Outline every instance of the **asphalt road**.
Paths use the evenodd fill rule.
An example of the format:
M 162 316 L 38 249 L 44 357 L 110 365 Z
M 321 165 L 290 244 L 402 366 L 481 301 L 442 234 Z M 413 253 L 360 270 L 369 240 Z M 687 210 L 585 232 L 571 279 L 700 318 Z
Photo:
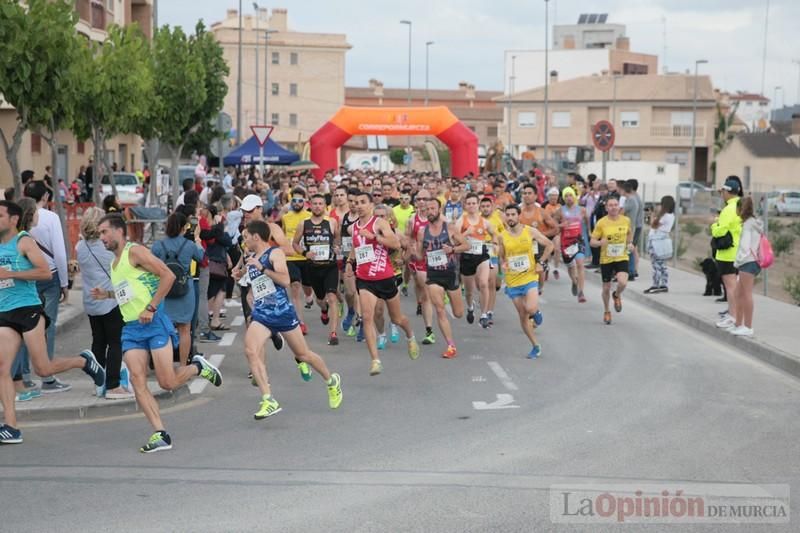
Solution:
M 416 361 L 408 359 L 403 341 L 383 354 L 384 374 L 370 378 L 367 348 L 343 336 L 340 347 L 325 347 L 325 331 L 314 314 L 309 316 L 311 344 L 343 378 L 344 401 L 339 411 L 328 410 L 326 390 L 319 377 L 303 383 L 288 352 L 268 352 L 273 392 L 284 412 L 259 423 L 252 419 L 259 397 L 248 381 L 240 330 L 231 347 L 204 351 L 227 354 L 221 366 L 225 381 L 221 389 L 207 388 L 200 399 L 167 412 L 164 417 L 175 445 L 171 452 L 143 455 L 136 451 L 151 432 L 142 416 L 84 423 L 25 426 L 25 444 L 0 448 L 0 530 L 8 531 L 134 531 L 606 531 L 618 528 L 612 524 L 555 524 L 551 518 L 550 486 L 591 483 L 688 484 L 692 482 L 785 484 L 799 490 L 800 382 L 629 301 L 612 326 L 603 326 L 598 287 L 587 287 L 588 304 L 578 305 L 564 280 L 546 287 L 541 338 L 545 354 L 537 361 L 526 360 L 527 347 L 506 297 L 500 297 L 495 328 L 487 332 L 462 320 L 455 328 L 460 350 L 457 360 L 441 359 L 442 341 Z M 791 522 L 775 525 L 637 524 L 627 531 L 796 531 Z M 65 352 L 73 352 L 89 334 L 86 322 L 58 343 Z M 413 314 L 413 297 L 403 307 Z M 420 338 L 421 320 L 412 318 Z

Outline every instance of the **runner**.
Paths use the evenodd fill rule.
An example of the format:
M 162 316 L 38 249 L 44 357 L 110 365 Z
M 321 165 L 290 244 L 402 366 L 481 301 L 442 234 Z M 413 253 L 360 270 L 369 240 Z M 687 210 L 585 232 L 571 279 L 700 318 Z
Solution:
M 98 227 L 101 240 L 106 248 L 115 254 L 110 273 L 114 291 L 106 291 L 100 288 L 93 288 L 91 294 L 94 299 L 116 298 L 125 324 L 122 331 L 122 349 L 124 359 L 130 373 L 130 379 L 139 406 L 155 431 L 146 444 L 139 449 L 143 454 L 172 449 L 172 440 L 166 431 L 160 415 L 159 407 L 147 384 L 148 361 L 152 357 L 155 373 L 160 387 L 165 390 L 176 390 L 196 376 L 202 377 L 218 387 L 223 383 L 220 371 L 199 355 L 193 355 L 190 365 L 173 368 L 173 350 L 178 344 L 178 337 L 173 325 L 164 311 L 163 301 L 176 277 L 169 268 L 152 254 L 146 247 L 126 241 L 127 224 L 120 214 L 110 214 L 102 218 Z
M 385 220 L 389 223 L 392 230 L 399 237 L 401 244 L 401 248 L 390 251 L 389 258 L 395 277 L 395 282 L 398 288 L 402 286 L 405 249 L 401 235 L 397 231 L 396 227 L 397 221 L 391 208 L 385 204 L 379 204 L 374 207 L 374 216 Z M 377 344 L 378 350 L 384 350 L 387 343 L 387 337 L 384 316 L 384 308 L 383 301 L 379 300 L 376 307 L 375 320 L 376 328 L 378 332 L 378 339 Z M 395 323 L 390 323 L 390 333 L 389 338 L 393 344 L 399 342 L 399 331 Z
M 451 359 L 457 356 L 455 341 L 445 308 L 445 293 L 448 295 L 453 316 L 458 319 L 463 316 L 464 306 L 459 285 L 458 266 L 455 254 L 471 249 L 469 244 L 454 228 L 448 228 L 448 224 L 441 215 L 441 206 L 438 199 L 428 199 L 427 204 L 427 213 L 428 223 L 417 236 L 417 243 L 418 256 L 427 258 L 427 290 L 437 314 L 437 322 L 447 344 L 442 357 Z
M 532 183 L 524 183 L 521 187 L 521 194 L 522 204 L 520 208 L 521 212 L 519 222 L 534 228 L 542 232 L 554 230 L 556 233 L 558 227 L 555 221 L 537 202 L 538 196 L 536 186 Z M 543 274 L 538 281 L 538 291 L 541 296 L 543 288 L 548 275 L 548 264 L 539 262 L 543 269 Z M 537 256 L 538 262 L 541 256 Z
M 609 196 L 606 201 L 606 207 L 608 214 L 597 222 L 591 236 L 591 246 L 601 247 L 600 259 L 602 282 L 602 295 L 604 307 L 603 323 L 610 325 L 612 320 L 609 305 L 609 296 L 613 297 L 615 312 L 622 312 L 622 301 L 621 296 L 626 287 L 628 280 L 628 254 L 632 246 L 633 233 L 630 220 L 620 213 L 619 199 L 615 196 Z M 616 290 L 611 294 L 611 281 L 616 281 L 617 285 Z
M 542 352 L 541 346 L 537 341 L 531 321 L 538 327 L 543 323 L 543 316 L 538 304 L 538 283 L 539 275 L 535 258 L 538 245 L 542 244 L 541 261 L 546 261 L 552 253 L 554 248 L 553 243 L 535 228 L 524 225 L 519 222 L 521 210 L 517 205 L 509 205 L 505 210 L 507 230 L 500 235 L 500 256 L 505 274 L 506 286 L 505 292 L 511 298 L 519 317 L 521 328 L 532 344 L 528 357 L 532 359 L 539 357 Z
M 321 309 L 320 321 L 329 327 L 328 345 L 338 345 L 337 331 L 339 316 L 336 294 L 339 286 L 339 271 L 335 258 L 334 244 L 338 236 L 338 226 L 336 222 L 325 217 L 326 206 L 324 196 L 319 193 L 311 197 L 311 217 L 301 222 L 294 232 L 293 245 L 295 252 L 304 256 L 307 260 L 303 270 L 303 285 L 312 287 L 318 304 Z
M 565 203 L 555 214 L 555 220 L 559 223 L 561 242 L 561 251 L 565 266 L 568 268 L 568 273 L 572 282 L 572 295 L 577 297 L 580 303 L 586 303 L 584 292 L 585 272 L 584 268 L 585 250 L 585 242 L 583 236 L 583 223 L 588 223 L 585 209 L 576 203 L 577 197 L 575 191 L 572 187 L 565 187 L 562 192 L 562 196 Z
M 27 233 L 27 229 L 36 225 L 38 213 L 32 209 L 32 218 L 22 222 L 23 210 L 16 203 L 0 200 L 0 347 L 0 402 L 3 408 L 4 424 L 0 426 L 0 444 L 18 444 L 23 442 L 22 433 L 17 427 L 15 407 L 15 390 L 11 374 L 11 368 L 21 344 L 25 342 L 35 373 L 40 376 L 51 376 L 72 369 L 81 369 L 92 378 L 97 388 L 105 385 L 105 370 L 100 366 L 91 350 L 83 350 L 79 356 L 48 359 L 45 331 L 49 323 L 37 290 L 36 280 L 50 280 L 52 275 L 48 264 L 37 242 Z
M 300 327 L 303 334 L 307 335 L 307 327 L 304 321 L 303 310 L 305 302 L 304 289 L 302 282 L 302 273 L 306 260 L 303 255 L 295 252 L 286 257 L 291 281 L 291 298 L 300 321 Z M 297 187 L 292 190 L 290 202 L 288 211 L 282 215 L 281 222 L 283 230 L 288 240 L 292 243 L 296 231 L 306 219 L 310 218 L 311 214 L 306 208 L 306 194 L 304 188 Z
M 341 270 L 344 281 L 345 300 L 348 306 L 348 312 L 342 322 L 342 328 L 346 335 L 350 337 L 356 336 L 357 331 L 362 331 L 361 324 L 360 303 L 357 295 L 355 275 L 351 265 L 346 259 L 352 250 L 352 227 L 359 218 L 355 210 L 355 200 L 359 190 L 351 187 L 348 191 L 348 211 L 342 218 L 340 226 L 340 239 L 339 243 L 342 260 Z
M 432 196 L 428 190 L 423 189 L 418 192 L 415 198 L 416 213 L 407 227 L 406 238 L 409 243 L 407 247 L 407 262 L 413 277 L 417 304 L 416 314 L 423 317 L 426 332 L 422 341 L 422 345 L 432 345 L 436 341 L 432 326 L 432 318 L 433 310 L 426 287 L 427 271 L 427 264 L 424 255 L 418 255 L 418 248 L 416 244 L 419 236 L 424 228 L 428 224 L 427 215 L 427 205 Z
M 254 379 L 260 390 L 262 397 L 259 409 L 253 416 L 257 421 L 281 412 L 280 404 L 272 397 L 264 353 L 264 346 L 268 338 L 281 333 L 296 359 L 314 368 L 325 381 L 328 391 L 330 408 L 335 409 L 339 407 L 343 398 L 340 376 L 335 373 L 331 374 L 322 358 L 309 349 L 300 328 L 300 323 L 294 308 L 286 292 L 291 283 L 285 256 L 279 247 L 270 245 L 269 225 L 260 221 L 252 221 L 247 226 L 247 244 L 253 255 L 247 262 L 248 277 L 251 281 L 254 304 L 251 322 L 245 334 L 245 353 Z
M 547 192 L 547 202 L 544 208 L 546 213 L 552 218 L 556 212 L 560 211 L 561 207 L 559 200 L 560 195 L 559 190 L 555 187 L 551 187 Z M 558 269 L 561 261 L 560 253 L 557 253 L 552 256 L 554 266 L 553 267 L 553 276 L 555 280 L 559 280 L 560 276 L 560 273 Z M 560 250 L 560 234 L 558 226 L 554 226 L 554 231 L 550 234 L 546 234 L 553 242 L 556 249 Z
M 399 239 L 386 221 L 373 216 L 372 196 L 368 193 L 360 192 L 356 199 L 356 208 L 360 219 L 352 226 L 353 246 L 349 259 L 356 271 L 356 281 L 362 314 L 362 322 L 371 360 L 370 376 L 380 374 L 383 367 L 378 357 L 376 333 L 374 319 L 376 304 L 379 299 L 385 301 L 392 321 L 405 331 L 408 344 L 408 353 L 411 359 L 417 359 L 419 355 L 419 348 L 407 318 L 402 312 L 392 266 L 389 260 L 389 250 L 400 248 Z
M 402 190 L 398 204 L 392 207 L 393 212 L 397 222 L 397 231 L 399 235 L 404 236 L 407 234 L 407 227 L 415 212 L 414 206 L 411 203 L 411 190 L 409 186 Z M 403 296 L 408 296 L 408 282 L 412 275 L 407 263 L 403 272 L 403 282 L 401 289 Z
M 447 199 L 442 206 L 446 221 L 453 223 L 463 214 L 463 208 L 462 197 L 464 190 L 464 184 L 460 181 L 454 178 L 450 183 L 449 193 Z
M 487 314 L 489 327 L 493 325 L 493 314 L 496 303 L 497 292 L 502 288 L 503 273 L 499 263 L 498 256 L 499 237 L 505 230 L 505 218 L 501 210 L 495 207 L 494 198 L 488 195 L 481 198 L 480 208 L 482 217 L 488 222 L 494 230 L 496 237 L 497 243 L 487 241 L 487 246 L 489 250 L 491 271 L 490 278 L 490 286 L 493 278 L 494 290 L 489 289 L 489 302 Z
M 485 220 L 479 212 L 479 196 L 474 193 L 467 193 L 465 200 L 465 212 L 454 225 L 459 235 L 463 235 L 469 247 L 461 253 L 460 266 L 461 275 L 464 283 L 467 306 L 467 323 L 474 323 L 474 293 L 477 287 L 481 309 L 479 323 L 483 329 L 489 328 L 489 320 L 488 315 L 490 300 L 489 278 L 491 267 L 490 257 L 486 243 L 487 239 L 496 240 L 496 234 L 490 223 Z

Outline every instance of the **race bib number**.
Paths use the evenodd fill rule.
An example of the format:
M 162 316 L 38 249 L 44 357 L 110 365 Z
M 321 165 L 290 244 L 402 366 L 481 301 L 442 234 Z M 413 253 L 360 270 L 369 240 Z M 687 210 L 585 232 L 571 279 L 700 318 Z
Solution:
M 134 297 L 132 289 L 127 281 L 123 281 L 119 285 L 114 286 L 115 299 L 119 305 L 123 305 L 131 301 Z
M 514 272 L 524 272 L 530 270 L 530 260 L 528 255 L 520 255 L 516 256 L 508 257 L 508 265 L 510 270 Z
M 442 249 L 427 252 L 427 263 L 429 267 L 441 267 L 446 266 L 448 261 L 446 253 Z
M 14 284 L 14 279 L 2 279 L 4 280 L 0 280 L 0 289 L 4 289 L 14 287 L 15 283 Z M 5 270 L 12 271 L 12 267 L 9 265 L 4 265 L 0 268 L 4 268 Z
M 375 262 L 376 258 L 374 248 L 372 244 L 369 244 L 356 247 L 355 252 L 357 265 L 362 265 L 362 264 Z
M 483 255 L 483 250 L 484 242 L 473 239 L 468 239 L 468 243 L 470 246 L 468 253 L 472 255 Z
M 314 254 L 313 261 L 328 261 L 330 257 L 330 246 L 326 244 L 320 244 L 316 245 L 311 245 L 309 251 Z
M 626 244 L 609 244 L 606 249 L 606 253 L 607 257 L 614 258 L 622 257 L 627 255 L 626 252 Z
M 276 288 L 272 279 L 265 275 L 263 273 L 251 281 L 254 300 L 260 300 L 265 298 L 276 292 Z
M 566 248 L 564 251 L 564 255 L 571 257 L 576 255 L 579 251 L 579 247 L 577 243 L 574 243 Z
M 341 250 L 343 254 L 345 254 L 349 253 L 352 249 L 352 237 L 345 237 L 343 236 L 341 240 Z

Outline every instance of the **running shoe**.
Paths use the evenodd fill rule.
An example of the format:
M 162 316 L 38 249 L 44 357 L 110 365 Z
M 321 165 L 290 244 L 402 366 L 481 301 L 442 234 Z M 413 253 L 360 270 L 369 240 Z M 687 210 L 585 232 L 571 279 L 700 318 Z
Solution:
M 85 363 L 83 369 L 84 372 L 92 378 L 96 386 L 100 387 L 104 386 L 106 379 L 106 374 L 105 370 L 96 359 L 92 351 L 87 349 L 82 351 L 79 355 L 85 359 Z
M 610 311 L 606 311 L 603 315 L 603 321 L 606 325 L 610 325 L 612 321 L 612 315 Z
M 536 312 L 531 315 L 531 317 L 538 328 L 543 322 L 543 315 L 541 311 L 542 310 L 537 310 Z
M 62 382 L 56 378 L 51 381 L 42 381 L 41 390 L 43 394 L 49 394 L 65 392 L 71 390 L 72 386 L 68 384 Z
M 449 295 L 445 293 L 444 298 L 444 303 L 445 305 L 449 305 L 450 303 Z
M 393 323 L 392 322 L 391 327 L 390 341 L 394 344 L 399 342 L 400 336 L 398 327 Z
M 469 324 L 473 324 L 475 319 L 474 314 L 474 308 L 471 307 L 467 309 L 466 319 Z
M 208 330 L 210 331 L 205 332 L 201 332 L 199 336 L 199 342 L 218 342 L 222 339 L 212 331 Z
M 272 343 L 276 350 L 280 350 L 283 348 L 284 344 L 284 339 L 281 333 L 279 332 L 272 335 L 271 336 Z
M 586 303 L 587 300 L 583 292 L 584 291 L 580 291 L 578 295 L 578 302 L 581 303 Z
M 356 328 L 354 325 L 350 325 L 350 326 L 346 331 L 346 336 L 351 337 L 352 337 L 356 336 L 357 332 Z
M 736 336 L 753 337 L 755 331 L 751 328 L 747 328 L 747 327 L 743 325 L 741 326 L 737 326 L 732 329 L 728 330 L 732 335 Z
M 413 360 L 417 360 L 420 354 L 419 346 L 415 338 L 416 337 L 411 337 L 408 341 L 408 356 Z
M 199 376 L 207 380 L 217 387 L 221 386 L 222 382 L 222 375 L 218 369 L 203 357 L 199 355 L 192 356 L 192 362 L 198 366 L 199 372 Z
M 493 316 L 493 311 L 489 311 L 487 314 L 489 325 L 492 326 L 494 325 Z
M 164 431 L 156 431 L 150 438 L 147 444 L 146 444 L 140 448 L 140 453 L 150 453 L 171 450 L 172 446 L 171 437 Z
M 328 345 L 335 346 L 339 344 L 339 341 L 336 333 L 334 332 L 333 332 L 329 334 Z
M 723 329 L 728 329 L 726 330 L 732 329 L 736 327 L 735 321 L 731 318 L 729 317 L 721 320 L 716 323 L 716 327 Z
M 311 299 L 306 299 L 305 302 L 305 309 L 311 309 L 313 305 L 313 298 Z
M 442 357 L 448 359 L 452 359 L 456 357 L 457 355 L 457 350 L 455 345 L 449 344 L 448 343 L 447 349 L 442 353 Z
M 254 420 L 261 420 L 276 414 L 280 412 L 282 409 L 277 401 L 271 396 L 264 396 L 260 404 L 259 409 L 254 415 Z
M 303 335 L 306 336 L 307 334 L 308 329 L 306 323 L 301 321 L 300 324 L 300 328 Z
M 537 344 L 533 346 L 531 350 L 527 356 L 527 358 L 531 359 L 535 359 L 539 357 L 541 354 L 541 345 Z
M 435 344 L 436 340 L 435 334 L 431 331 L 430 333 L 426 334 L 422 341 L 423 346 L 424 345 L 431 345 Z
M 353 322 L 355 314 L 353 310 L 349 309 L 347 314 L 342 322 L 342 327 L 343 331 L 347 332 L 350 328 Z
M 386 346 L 387 342 L 386 334 L 382 334 L 378 336 L 377 345 L 377 349 L 380 350 L 384 350 Z
M 667 293 L 668 291 L 668 287 L 664 286 L 660 286 L 662 287 L 657 287 L 657 289 L 653 292 L 660 293 Z
M 310 366 L 305 362 L 298 362 L 297 365 L 298 369 L 303 380 L 307 382 L 311 381 L 312 377 L 312 372 Z
M 618 292 L 614 291 L 613 290 L 612 295 L 614 306 L 615 311 L 619 313 L 620 312 L 622 311 L 622 302 L 621 297 L 616 293 Z
M 573 296 L 577 296 L 578 292 L 578 287 L 576 283 L 574 282 L 572 282 L 571 291 Z
M 320 318 L 321 321 L 323 325 L 327 325 L 330 321 L 330 319 L 328 311 L 329 311 L 327 307 L 325 309 L 321 311 Z
M 560 274 L 559 270 L 555 269 L 553 271 L 553 276 L 555 280 L 559 280 L 560 278 Z
M 362 322 L 359 326 L 358 332 L 356 337 L 356 341 L 358 342 L 362 342 L 365 340 L 363 323 Z
M 418 302 L 417 305 L 416 312 L 416 316 L 422 316 L 423 311 L 422 310 L 422 304 Z
M 16 401 L 19 402 L 31 401 L 32 400 L 41 397 L 42 393 L 39 389 L 27 389 L 29 390 L 24 390 L 16 394 Z
M 408 295 L 408 288 L 407 284 L 403 284 L 401 287 L 401 294 L 405 297 L 409 296 Z
M 484 313 L 479 319 L 479 323 L 482 328 L 484 329 L 488 329 L 490 325 L 489 322 L 488 315 Z
M 341 386 L 341 379 L 339 373 L 332 373 L 331 378 L 327 385 L 329 398 L 329 405 L 331 409 L 337 409 L 341 404 L 343 397 Z
M 643 290 L 644 295 L 645 294 L 649 294 L 654 293 L 658 291 L 658 287 L 654 286 L 652 286 L 648 288 Z
M 2 424 L 4 425 L 0 425 L 0 444 L 18 444 L 23 442 L 22 436 L 22 432 L 18 429 L 8 425 Z
M 369 371 L 370 376 L 374 376 L 379 374 L 382 372 L 383 368 L 382 364 L 380 360 L 374 360 L 371 362 L 370 373 Z

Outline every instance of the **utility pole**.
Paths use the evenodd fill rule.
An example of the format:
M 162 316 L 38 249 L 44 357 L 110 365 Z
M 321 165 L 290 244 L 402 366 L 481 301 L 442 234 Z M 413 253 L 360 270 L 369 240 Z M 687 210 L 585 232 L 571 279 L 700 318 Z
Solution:
M 768 28 L 770 0 L 766 0 L 766 8 L 764 30 L 764 40 L 763 47 L 762 64 L 761 87 L 761 95 L 764 96 L 765 86 L 766 65 L 767 57 Z
M 408 20 L 401 20 L 400 23 L 408 25 L 408 92 L 407 96 L 408 100 L 408 105 L 410 108 L 412 102 L 411 93 L 411 87 L 412 43 L 412 21 Z M 406 153 L 409 160 L 408 166 L 410 167 L 411 150 L 410 145 L 410 135 L 407 139 Z
M 512 126 L 513 104 L 513 97 L 515 90 L 515 64 L 516 56 L 512 55 L 511 74 L 509 80 L 509 93 L 508 116 L 508 153 L 513 160 L 512 135 Z
M 425 66 L 426 64 L 425 71 L 426 75 L 425 76 L 425 97 L 424 106 L 427 107 L 429 98 L 428 99 L 429 87 L 429 49 L 431 45 L 436 44 L 432 41 L 426 41 L 426 59 Z
M 548 154 L 549 112 L 549 38 L 549 0 L 545 0 L 545 75 L 544 98 L 544 145 L 542 162 L 546 165 Z
M 237 110 L 236 137 L 237 145 L 241 144 L 242 118 L 242 48 L 243 26 L 242 13 L 242 0 L 239 0 L 238 21 L 238 49 L 237 72 Z

